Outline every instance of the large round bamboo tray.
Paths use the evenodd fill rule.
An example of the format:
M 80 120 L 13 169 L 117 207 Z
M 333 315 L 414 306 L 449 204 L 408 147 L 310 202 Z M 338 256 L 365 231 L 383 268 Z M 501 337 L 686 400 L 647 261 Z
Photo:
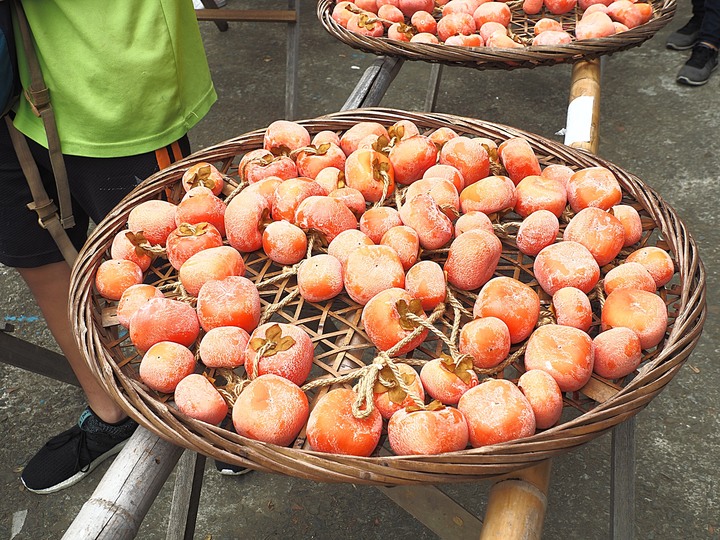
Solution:
M 233 432 L 188 418 L 174 407 L 169 396 L 150 391 L 138 378 L 138 355 L 110 316 L 114 307 L 94 291 L 94 273 L 102 261 L 108 258 L 112 238 L 125 227 L 129 211 L 142 201 L 166 197 L 172 201 L 179 201 L 179 181 L 186 167 L 201 160 L 213 163 L 232 178 L 241 155 L 262 145 L 263 130 L 254 131 L 196 153 L 145 180 L 100 223 L 81 252 L 71 279 L 71 315 L 76 336 L 87 363 L 103 386 L 128 413 L 149 430 L 178 445 L 230 463 L 318 481 L 385 485 L 476 481 L 523 468 L 587 443 L 642 410 L 676 374 L 699 340 L 705 318 L 705 274 L 695 243 L 681 220 L 662 198 L 635 176 L 602 159 L 536 135 L 502 125 L 443 114 L 423 114 L 384 109 L 367 109 L 338 113 L 300 122 L 312 133 L 322 130 L 344 131 L 359 121 L 376 121 L 388 126 L 403 118 L 416 123 L 424 133 L 446 125 L 465 135 L 491 138 L 498 142 L 514 136 L 526 137 L 543 164 L 559 163 L 575 168 L 603 165 L 615 173 L 624 190 L 624 202 L 637 207 L 643 219 L 644 233 L 640 245 L 659 245 L 670 251 L 677 267 L 674 279 L 659 292 L 669 309 L 669 327 L 661 344 L 647 352 L 638 370 L 623 380 L 609 381 L 595 376 L 581 391 L 564 394 L 564 414 L 557 426 L 521 440 L 434 456 L 393 456 L 384 437 L 374 456 L 366 458 L 322 453 L 308 450 L 302 433 L 291 447 L 281 447 L 241 437 Z M 316 347 L 312 379 L 331 378 L 350 373 L 373 361 L 375 354 L 360 325 L 361 308 L 344 294 L 324 304 L 310 304 L 297 297 L 272 315 L 272 320 L 296 324 L 308 331 Z M 270 283 L 259 288 L 264 309 L 279 303 L 296 288 L 292 275 L 275 279 L 285 271 L 260 252 L 246 255 L 247 277 L 258 283 Z M 503 254 L 495 275 L 514 276 L 538 290 L 546 308 L 549 300 L 532 276 L 532 259 L 521 254 L 514 245 L 510 214 L 498 220 L 497 228 L 511 231 L 503 236 Z M 171 270 L 159 260 L 146 281 L 166 282 L 174 279 Z M 428 340 L 415 357 L 421 361 L 442 351 L 442 340 Z M 522 370 L 522 360 L 509 365 L 495 376 L 516 380 Z M 307 391 L 312 406 L 327 387 Z M 452 323 L 453 309 L 449 308 L 442 321 Z
M 333 36 L 347 45 L 370 54 L 398 57 L 405 59 L 469 67 L 481 70 L 492 69 L 511 70 L 521 68 L 530 68 L 589 60 L 638 46 L 652 37 L 673 18 L 676 7 L 675 0 L 650 0 L 654 13 L 651 20 L 630 30 L 604 38 L 577 40 L 563 46 L 531 46 L 515 49 L 483 47 L 464 47 L 435 44 L 413 43 L 363 36 L 349 31 L 331 18 L 335 0 L 319 0 L 317 7 L 317 15 L 324 28 Z M 553 15 L 544 10 L 536 15 L 528 15 L 522 12 L 522 1 L 508 2 L 513 17 L 508 29 L 523 42 L 529 42 L 533 36 L 533 27 L 540 18 L 547 17 L 559 20 L 566 31 L 573 34 L 577 22 L 583 13 L 578 8 L 564 15 Z

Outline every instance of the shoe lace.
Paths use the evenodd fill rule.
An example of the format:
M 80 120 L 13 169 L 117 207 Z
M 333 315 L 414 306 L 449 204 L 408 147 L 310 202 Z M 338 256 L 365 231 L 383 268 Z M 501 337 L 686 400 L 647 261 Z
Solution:
M 690 58 L 687 62 L 687 66 L 688 65 L 695 68 L 702 68 L 718 53 L 713 48 L 701 45 L 693 48 L 692 53 Z
M 76 426 L 54 437 L 45 444 L 49 450 L 56 450 L 68 444 L 72 444 L 76 447 L 74 453 L 76 457 L 75 470 L 86 472 L 89 468 L 90 460 L 85 464 L 81 466 L 81 456 L 84 450 L 85 455 L 89 454 L 87 443 L 87 432 Z

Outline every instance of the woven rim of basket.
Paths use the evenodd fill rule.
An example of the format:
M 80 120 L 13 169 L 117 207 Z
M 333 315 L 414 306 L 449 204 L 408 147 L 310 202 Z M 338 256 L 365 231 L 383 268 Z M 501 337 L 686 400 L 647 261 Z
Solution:
M 653 19 L 637 27 L 609 37 L 574 41 L 563 46 L 533 46 L 515 49 L 507 49 L 484 47 L 473 48 L 438 44 L 413 43 L 363 36 L 349 31 L 332 19 L 331 15 L 335 0 L 320 0 L 317 6 L 317 15 L 324 28 L 333 36 L 348 45 L 367 53 L 397 57 L 406 59 L 469 67 L 477 69 L 506 69 L 528 68 L 589 60 L 641 45 L 671 20 L 676 10 L 676 0 L 653 0 L 649 2 L 653 7 Z M 524 38 L 532 38 L 534 23 L 544 16 L 560 20 L 565 30 L 572 32 L 582 13 L 578 8 L 567 14 L 559 16 L 546 13 L 545 9 L 536 15 L 527 15 L 522 10 L 522 2 L 508 2 L 513 17 L 510 26 L 512 32 Z
M 699 340 L 706 315 L 705 294 L 705 272 L 694 241 L 681 220 L 659 195 L 637 178 L 612 164 L 590 154 L 508 126 L 445 114 L 417 113 L 377 108 L 342 112 L 300 122 L 312 133 L 323 130 L 345 130 L 360 121 L 375 121 L 389 125 L 403 118 L 415 122 L 423 131 L 447 126 L 465 134 L 500 140 L 515 136 L 525 137 L 538 155 L 576 167 L 605 166 L 614 172 L 627 195 L 641 205 L 672 252 L 680 280 L 670 306 L 675 315 L 666 338 L 630 382 L 606 399 L 574 418 L 527 438 L 490 446 L 433 456 L 384 456 L 367 458 L 323 453 L 259 442 L 192 419 L 159 400 L 140 383 L 127 375 L 118 364 L 113 352 L 123 338 L 114 339 L 102 326 L 102 313 L 93 299 L 93 275 L 107 254 L 115 234 L 124 228 L 130 210 L 141 202 L 155 198 L 178 182 L 188 165 L 201 161 L 222 162 L 226 170 L 243 153 L 261 146 L 264 130 L 257 130 L 200 151 L 145 180 L 119 204 L 93 232 L 80 254 L 71 278 L 70 311 L 76 338 L 92 371 L 111 396 L 144 427 L 175 444 L 236 465 L 318 481 L 392 485 L 415 483 L 431 484 L 482 480 L 523 468 L 570 450 L 591 440 L 638 413 L 659 393 L 678 371 Z

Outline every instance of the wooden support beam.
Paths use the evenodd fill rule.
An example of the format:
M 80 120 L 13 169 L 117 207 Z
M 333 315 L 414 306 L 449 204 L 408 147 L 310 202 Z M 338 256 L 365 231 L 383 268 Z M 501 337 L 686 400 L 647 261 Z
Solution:
M 599 143 L 598 131 L 599 127 L 600 103 L 601 59 L 577 62 L 573 66 L 570 93 L 565 135 L 565 145 L 583 149 L 597 154 Z
M 177 466 L 174 490 L 169 519 L 169 524 L 165 540 L 193 540 L 206 460 L 205 456 L 189 450 L 185 450 Z
M 482 532 L 480 536 L 480 540 L 540 540 L 547 506 L 547 494 L 549 486 L 550 470 L 550 459 L 539 464 L 516 472 L 495 483 L 490 491 Z
M 617 540 L 632 540 L 634 536 L 635 508 L 635 432 L 636 418 L 632 417 L 612 429 L 611 456 L 611 511 L 610 538 Z
M 145 516 L 181 455 L 183 449 L 162 439 L 143 428 L 139 427 L 108 469 L 89 500 L 85 503 L 63 537 L 64 540 L 90 539 L 117 540 L 130 540 L 136 538 L 140 526 Z
M 341 110 L 349 110 L 364 107 L 373 107 L 379 105 L 387 90 L 399 71 L 403 63 L 401 58 L 379 56 L 372 65 L 368 67 L 343 106 Z
M 0 361 L 7 364 L 72 385 L 79 386 L 77 379 L 69 364 L 64 356 L 53 351 L 36 345 L 16 337 L 5 331 L 0 331 Z
M 196 11 L 197 21 L 215 21 L 219 20 L 231 22 L 268 22 L 285 23 L 297 21 L 296 10 L 246 10 L 224 9 L 205 9 Z
M 424 109 L 427 112 L 434 112 L 437 102 L 437 96 L 441 80 L 443 65 L 439 63 L 432 63 L 431 68 L 429 82 Z

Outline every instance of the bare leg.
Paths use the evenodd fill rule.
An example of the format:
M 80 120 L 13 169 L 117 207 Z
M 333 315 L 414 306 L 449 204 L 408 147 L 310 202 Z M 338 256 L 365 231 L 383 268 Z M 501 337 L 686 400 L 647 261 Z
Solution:
M 116 423 L 128 416 L 108 395 L 96 380 L 83 358 L 82 354 L 75 342 L 68 314 L 68 297 L 70 282 L 70 268 L 64 261 L 35 268 L 17 268 L 20 274 L 27 284 L 43 314 L 49 328 L 60 348 L 69 362 L 87 398 L 88 403 L 97 416 L 107 423 Z

